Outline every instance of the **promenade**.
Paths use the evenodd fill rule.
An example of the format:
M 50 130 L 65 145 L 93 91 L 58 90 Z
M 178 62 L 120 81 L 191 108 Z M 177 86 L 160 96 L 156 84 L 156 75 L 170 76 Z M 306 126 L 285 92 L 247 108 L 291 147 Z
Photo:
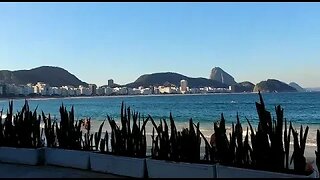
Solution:
M 110 174 L 99 173 L 85 170 L 74 169 L 72 168 L 67 168 L 55 166 L 38 166 L 24 165 L 18 164 L 0 163 L 0 178 L 120 178 L 123 176 L 119 176 Z

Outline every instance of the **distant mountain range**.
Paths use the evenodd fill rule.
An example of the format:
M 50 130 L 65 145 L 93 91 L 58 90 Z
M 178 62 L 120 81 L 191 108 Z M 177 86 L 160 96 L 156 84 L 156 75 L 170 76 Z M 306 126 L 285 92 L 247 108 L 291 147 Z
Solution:
M 228 88 L 231 84 L 232 88 L 232 92 L 251 92 L 259 90 L 263 92 L 292 92 L 310 90 L 314 91 L 319 90 L 320 92 L 320 88 L 308 89 L 301 88 L 297 83 L 292 82 L 289 85 L 276 79 L 270 79 L 257 83 L 256 85 L 248 81 L 237 83 L 232 76 L 219 67 L 214 67 L 210 73 L 209 79 L 200 77 L 199 78 L 195 78 L 172 72 L 164 72 L 141 75 L 138 79 L 131 83 L 120 85 L 115 83 L 112 87 L 125 87 L 123 86 L 134 88 L 141 86 L 145 87 L 167 85 L 165 86 L 173 85 L 179 87 L 182 79 L 186 80 L 190 88 L 208 87 L 223 88 Z M 5 70 L 0 70 L 0 83 L 24 84 L 42 82 L 49 84 L 51 86 L 55 86 L 59 87 L 65 85 L 71 85 L 77 87 L 80 85 L 88 86 L 88 83 L 82 81 L 75 76 L 64 69 L 59 67 L 43 66 L 37 68 L 26 70 L 11 71 Z M 106 85 L 102 87 L 108 86 Z
M 49 84 L 51 86 L 55 86 L 59 87 L 65 85 L 71 85 L 76 87 L 80 85 L 82 85 L 87 86 L 88 84 L 87 83 L 80 80 L 74 75 L 63 69 L 59 67 L 43 66 L 40 67 L 28 70 L 21 70 L 15 71 L 1 70 L 0 73 L 0 83 L 22 84 L 24 84 L 42 82 Z
M 188 82 L 188 86 L 192 88 L 209 86 L 214 87 L 228 88 L 228 85 L 215 80 L 208 79 L 204 78 L 193 78 L 182 75 L 177 73 L 169 72 L 165 72 L 163 73 L 159 73 L 147 74 L 140 76 L 137 80 L 132 83 L 130 83 L 123 86 L 130 87 L 134 87 L 145 86 L 143 87 L 156 86 L 167 85 L 171 84 L 176 86 L 180 86 L 180 82 L 181 80 L 185 80 Z

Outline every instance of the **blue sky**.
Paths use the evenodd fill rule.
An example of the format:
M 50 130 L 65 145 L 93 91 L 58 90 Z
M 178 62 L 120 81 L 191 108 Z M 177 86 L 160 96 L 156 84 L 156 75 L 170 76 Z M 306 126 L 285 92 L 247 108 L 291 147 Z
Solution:
M 278 79 L 287 83 L 294 81 L 305 87 L 320 87 L 320 3 L 192 3 L 188 3 L 0 3 L 0 70 L 8 70 L 29 69 L 43 65 L 58 66 L 66 69 L 84 81 L 101 85 L 107 84 L 107 80 L 111 78 L 117 83 L 122 84 L 128 83 L 133 81 L 143 74 L 158 72 L 176 72 L 192 77 L 209 77 L 212 68 L 218 66 L 233 76 L 237 82 L 249 80 L 254 83 L 271 78 Z

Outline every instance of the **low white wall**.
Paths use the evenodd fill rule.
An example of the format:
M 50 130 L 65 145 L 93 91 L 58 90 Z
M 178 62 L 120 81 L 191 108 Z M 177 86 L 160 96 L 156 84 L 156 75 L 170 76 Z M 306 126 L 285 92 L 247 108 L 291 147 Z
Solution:
M 217 178 L 309 178 L 307 177 L 311 178 L 316 177 L 316 172 L 315 172 L 309 176 L 298 175 L 281 173 L 267 171 L 257 170 L 248 169 L 232 167 L 220 165 L 216 165 L 216 170 Z
M 0 147 L 0 160 L 1 162 L 12 163 L 23 164 L 32 165 L 36 165 L 43 164 L 44 154 L 44 148 L 31 149 L 27 148 L 23 148 L 7 147 Z
M 88 169 L 90 168 L 89 159 L 89 153 L 91 152 L 84 151 L 72 150 L 53 148 L 45 148 L 45 163 L 51 165 L 55 165 L 59 166 L 75 168 L 82 169 Z
M 190 163 L 176 162 L 166 161 L 162 160 L 146 159 L 146 163 L 148 172 L 148 176 L 151 178 L 215 178 L 216 176 L 215 169 L 215 165 Z
M 90 155 L 90 160 L 91 168 L 93 171 L 109 173 L 124 176 L 140 178 L 144 177 L 145 165 L 145 159 L 143 158 L 136 158 L 120 156 L 117 156 L 105 154 L 91 152 Z

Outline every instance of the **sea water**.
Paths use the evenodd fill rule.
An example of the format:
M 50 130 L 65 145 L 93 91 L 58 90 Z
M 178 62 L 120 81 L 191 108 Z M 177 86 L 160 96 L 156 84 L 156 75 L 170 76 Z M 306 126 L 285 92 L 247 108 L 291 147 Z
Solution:
M 133 110 L 140 112 L 141 116 L 147 117 L 149 115 L 158 123 L 160 119 L 164 119 L 169 120 L 170 111 L 173 116 L 178 129 L 189 127 L 189 120 L 191 117 L 194 123 L 199 122 L 201 131 L 207 138 L 214 132 L 213 123 L 219 120 L 222 112 L 226 120 L 227 131 L 230 131 L 231 123 L 236 121 L 236 116 L 238 113 L 245 135 L 248 124 L 246 118 L 252 123 L 253 127 L 256 127 L 258 122 L 258 115 L 256 109 L 255 102 L 259 102 L 259 97 L 257 93 L 218 93 L 216 94 L 172 95 L 156 95 L 134 96 L 109 96 L 89 97 L 34 99 L 28 99 L 29 105 L 32 111 L 36 108 L 39 114 L 43 111 L 46 115 L 50 113 L 51 117 L 60 119 L 59 108 L 62 104 L 67 107 L 67 110 L 71 110 L 71 106 L 74 106 L 75 114 L 76 119 L 88 118 L 92 118 L 92 130 L 96 131 L 103 120 L 106 120 L 108 115 L 116 120 L 120 119 L 120 110 L 122 102 Z M 284 111 L 284 117 L 293 124 L 294 128 L 300 132 L 300 125 L 304 127 L 309 126 L 307 145 L 312 146 L 316 146 L 316 130 L 320 128 L 320 92 L 306 92 L 304 93 L 262 93 L 266 108 L 276 120 L 275 106 L 280 104 Z M 21 109 L 24 103 L 24 99 L 14 99 L 14 113 Z M 9 99 L 0 99 L 0 110 L 3 109 L 5 114 L 8 107 Z M 152 133 L 152 124 L 148 122 L 146 130 L 149 135 Z M 104 126 L 104 130 L 110 130 L 110 125 L 106 122 Z

